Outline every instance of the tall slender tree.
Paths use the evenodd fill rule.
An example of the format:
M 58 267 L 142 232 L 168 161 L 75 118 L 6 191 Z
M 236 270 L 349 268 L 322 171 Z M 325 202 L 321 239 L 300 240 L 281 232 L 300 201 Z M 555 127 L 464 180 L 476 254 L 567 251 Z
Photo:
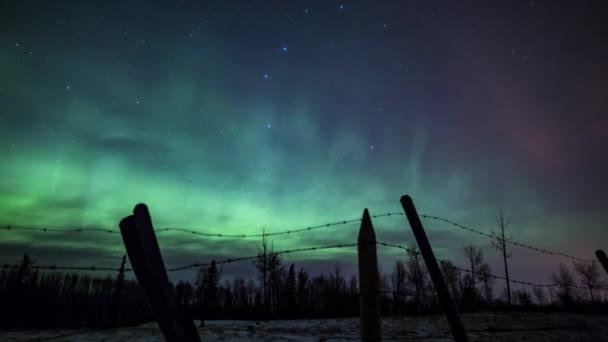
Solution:
M 486 305 L 491 305 L 492 301 L 493 291 L 493 287 L 494 279 L 491 275 L 491 266 L 487 263 L 482 263 L 479 267 L 477 271 L 478 273 L 477 277 L 482 284 L 483 284 L 484 294 Z
M 404 262 L 401 260 L 397 260 L 394 265 L 393 272 L 391 276 L 393 291 L 393 308 L 395 314 L 400 314 L 403 306 L 405 293 L 406 270 Z
M 468 261 L 470 266 L 470 272 L 471 276 L 467 285 L 471 288 L 475 288 L 476 279 L 476 275 L 478 272 L 478 270 L 483 261 L 483 255 L 481 249 L 469 243 L 470 244 L 462 248 Z
M 309 301 L 309 291 L 310 293 L 309 281 L 310 277 L 307 271 L 302 267 L 297 274 L 297 290 L 300 314 L 303 314 L 307 305 Z
M 286 304 L 287 308 L 286 308 L 288 316 L 292 317 L 296 316 L 297 312 L 296 285 L 297 287 L 296 280 L 296 275 L 293 262 L 290 267 L 287 275 L 285 288 Z
M 505 238 L 505 231 L 510 224 L 509 220 L 505 218 L 502 207 L 500 209 L 499 215 L 497 219 L 497 223 L 499 230 L 498 232 L 492 232 L 492 234 L 497 241 L 492 241 L 492 245 L 501 252 L 503 260 L 505 276 L 507 301 L 509 308 L 512 303 L 511 297 L 510 280 L 509 275 L 508 264 L 507 259 L 511 257 L 512 253 L 508 252 L 506 244 L 507 242 L 512 240 L 513 236 L 509 238 Z
M 422 304 L 422 298 L 425 296 L 424 291 L 424 277 L 425 275 L 421 263 L 421 253 L 417 245 L 411 244 L 413 245 L 408 246 L 407 251 L 408 257 L 407 261 L 407 265 L 409 276 L 409 280 L 414 287 L 415 291 L 415 295 L 414 299 L 417 313 L 420 313 Z
M 261 246 L 258 247 L 257 259 L 255 259 L 254 264 L 258 272 L 258 277 L 262 286 L 262 303 L 264 307 L 267 315 L 269 312 L 269 302 L 270 302 L 268 285 L 269 279 L 269 266 L 270 262 L 268 245 L 265 234 L 265 230 L 263 230 L 262 241 Z

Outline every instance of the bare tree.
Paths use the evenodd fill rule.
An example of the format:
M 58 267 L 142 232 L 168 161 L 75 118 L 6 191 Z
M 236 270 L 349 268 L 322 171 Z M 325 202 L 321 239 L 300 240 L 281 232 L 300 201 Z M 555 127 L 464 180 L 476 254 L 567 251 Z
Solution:
M 511 257 L 512 253 L 507 252 L 506 242 L 512 240 L 512 235 L 509 239 L 505 238 L 505 230 L 510 224 L 509 220 L 505 217 L 501 206 L 499 216 L 497 219 L 497 224 L 500 232 L 492 232 L 492 234 L 497 241 L 492 241 L 492 245 L 501 252 L 503 258 L 505 275 L 506 283 L 506 287 L 507 301 L 509 308 L 511 305 L 511 294 L 509 274 L 508 267 L 507 259 Z
M 405 293 L 406 270 L 405 265 L 402 260 L 397 260 L 394 265 L 393 272 L 391 276 L 393 291 L 393 301 L 394 299 L 393 307 L 396 315 L 400 313 L 403 301 L 403 297 Z
M 424 272 L 421 263 L 421 253 L 416 245 L 409 245 L 407 251 L 408 257 L 407 264 L 408 272 L 410 276 L 409 280 L 414 287 L 415 291 L 415 304 L 417 313 L 420 313 L 422 299 L 424 296 Z
M 262 298 L 263 304 L 266 309 L 268 314 L 270 300 L 269 295 L 270 293 L 268 285 L 270 273 L 269 271 L 270 267 L 270 261 L 268 244 L 264 234 L 266 230 L 263 230 L 262 241 L 262 245 L 258 249 L 258 254 L 257 258 L 254 262 L 259 274 L 259 278 L 262 285 Z
M 491 269 L 488 263 L 482 263 L 479 267 L 477 273 L 478 279 L 482 282 L 484 289 L 484 293 L 486 304 L 489 305 L 491 304 L 493 295 L 492 291 L 493 289 L 494 279 L 491 274 Z
M 533 292 L 535 299 L 536 297 L 537 304 L 541 306 L 544 305 L 545 301 L 545 295 L 543 290 L 542 287 L 536 286 L 533 288 Z
M 551 274 L 552 281 L 560 287 L 560 293 L 558 293 L 558 297 L 563 303 L 567 305 L 573 302 L 573 292 L 571 288 L 575 285 L 575 281 L 574 277 L 572 273 L 565 265 L 560 263 L 559 273 L 555 273 Z
M 441 260 L 441 269 L 446 283 L 451 293 L 453 298 L 456 302 L 460 303 L 462 298 L 462 290 L 460 272 L 450 260 Z
M 599 269 L 597 263 L 593 262 L 574 262 L 574 270 L 578 273 L 579 277 L 579 282 L 584 286 L 588 286 L 591 301 L 595 301 L 593 289 L 600 285 L 600 276 Z
M 464 247 L 463 248 L 465 255 L 469 261 L 471 277 L 470 277 L 468 286 L 472 288 L 475 287 L 475 276 L 483 260 L 483 257 L 481 249 L 469 243 L 469 245 Z

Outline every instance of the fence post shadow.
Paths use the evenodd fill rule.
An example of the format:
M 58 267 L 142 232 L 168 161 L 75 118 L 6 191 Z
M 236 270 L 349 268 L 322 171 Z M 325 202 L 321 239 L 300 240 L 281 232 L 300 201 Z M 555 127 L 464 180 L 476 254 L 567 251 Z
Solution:
M 429 241 L 427 237 L 415 207 L 412 200 L 408 195 L 403 195 L 400 201 L 415 237 L 439 298 L 440 303 L 448 321 L 453 337 L 456 342 L 467 342 L 468 338 L 462 324 L 456 308 L 446 285 Z
M 358 262 L 360 297 L 360 332 L 362 341 L 381 341 L 381 334 L 380 302 L 379 295 L 379 279 L 377 257 L 377 248 L 376 237 L 372 223 L 367 209 L 365 209 L 362 217 L 360 229 L 358 237 Z
M 134 209 L 134 215 L 126 216 L 119 224 L 122 237 L 135 275 L 142 288 L 151 309 L 167 342 L 200 342 L 201 340 L 197 330 L 192 320 L 183 316 L 179 309 L 173 288 L 169 280 L 155 234 L 150 215 L 147 206 L 139 203 Z

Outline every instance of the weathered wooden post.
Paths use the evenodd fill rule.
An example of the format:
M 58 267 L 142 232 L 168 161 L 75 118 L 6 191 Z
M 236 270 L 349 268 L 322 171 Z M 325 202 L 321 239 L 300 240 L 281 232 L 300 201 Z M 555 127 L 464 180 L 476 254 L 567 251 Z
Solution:
M 599 261 L 602 265 L 607 274 L 608 274 L 608 259 L 606 255 L 603 250 L 597 250 L 596 253 L 596 255 Z
M 358 237 L 358 261 L 360 296 L 360 324 L 361 328 L 360 332 L 362 341 L 381 341 L 381 335 L 380 303 L 379 298 L 379 280 L 377 258 L 377 249 L 375 232 L 367 209 L 365 209 L 363 214 L 362 221 Z
M 442 275 L 433 252 L 412 200 L 408 195 L 404 195 L 400 200 L 421 252 L 439 298 L 440 302 L 445 313 L 455 341 L 458 342 L 466 342 L 469 341 L 462 325 L 458 314 Z
M 134 210 L 134 214 L 123 219 L 119 224 L 124 243 L 134 272 L 148 300 L 150 307 L 158 322 L 160 329 L 168 342 L 200 342 L 200 337 L 196 328 L 191 320 L 183 317 L 179 310 L 173 288 L 170 283 L 167 275 L 162 257 L 154 231 L 150 215 L 147 208 L 144 204 L 138 204 Z

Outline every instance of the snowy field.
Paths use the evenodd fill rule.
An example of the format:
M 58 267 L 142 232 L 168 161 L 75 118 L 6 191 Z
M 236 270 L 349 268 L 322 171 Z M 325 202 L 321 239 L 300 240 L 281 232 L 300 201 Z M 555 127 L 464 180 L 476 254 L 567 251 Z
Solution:
M 559 341 L 563 342 L 600 341 L 608 341 L 608 316 L 554 313 L 477 313 L 462 316 L 464 324 L 471 341 Z M 358 340 L 359 320 L 354 318 L 341 319 L 272 321 L 208 321 L 201 333 L 203 341 L 339 341 Z M 137 327 L 105 330 L 68 330 L 0 332 L 0 341 L 164 341 L 156 324 L 149 323 Z M 382 320 L 383 340 L 450 341 L 451 336 L 447 323 L 443 316 L 387 318 Z

